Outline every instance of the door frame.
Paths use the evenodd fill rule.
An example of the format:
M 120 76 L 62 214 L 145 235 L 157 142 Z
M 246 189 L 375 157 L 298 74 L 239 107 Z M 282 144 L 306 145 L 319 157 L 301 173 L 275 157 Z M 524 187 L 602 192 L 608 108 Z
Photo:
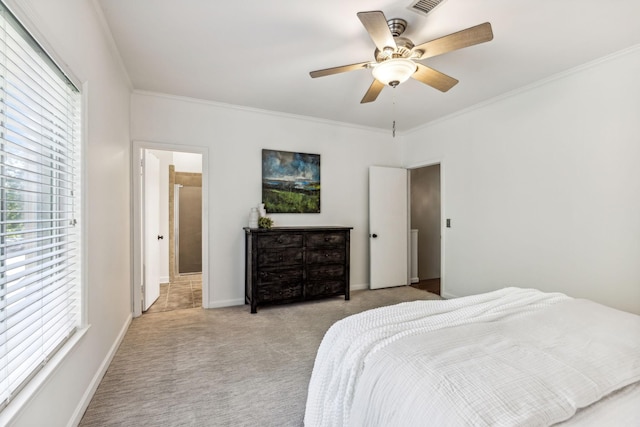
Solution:
M 180 248 L 181 242 L 180 230 L 181 224 L 181 208 L 180 195 L 183 191 L 188 192 L 190 188 L 197 188 L 174 183 L 173 190 L 173 227 L 169 227 L 169 239 L 171 242 L 171 236 L 173 233 L 173 245 L 170 245 L 169 250 L 169 255 L 171 258 L 171 252 L 173 248 L 174 259 L 173 268 L 173 277 L 179 276 L 182 274 L 194 274 L 198 273 L 195 271 L 180 273 L 180 264 L 181 252 Z M 201 201 L 202 199 L 202 188 L 201 185 L 199 190 Z M 171 267 L 170 265 L 169 268 L 170 277 L 172 276 Z M 200 269 L 202 269 L 202 259 L 200 259 Z M 188 217 L 188 213 L 182 213 L 187 217 Z M 176 175 L 184 172 L 175 172 Z M 186 242 L 189 239 L 185 239 Z
M 441 214 L 440 233 L 441 238 L 440 245 L 441 268 L 440 281 L 440 295 L 445 298 L 450 297 L 446 295 L 446 277 L 445 262 L 446 232 L 445 197 L 445 162 L 443 158 L 436 158 L 404 166 L 407 170 L 416 169 L 440 164 L 440 216 Z M 411 188 L 410 181 L 407 187 L 409 208 L 409 232 L 411 227 L 410 215 L 411 209 Z M 410 266 L 408 273 L 410 276 Z
M 173 198 L 174 202 L 173 215 L 173 239 L 174 243 L 173 245 L 174 263 L 173 267 L 174 269 L 173 273 L 174 277 L 179 274 L 179 243 L 180 239 L 179 228 L 180 221 L 179 212 L 179 197 L 180 189 L 184 186 L 181 184 L 173 184 Z M 172 233 L 171 226 L 169 232 Z M 169 248 L 170 253 L 171 255 L 171 248 Z M 170 277 L 171 275 L 171 269 L 170 271 Z
M 209 308 L 209 280 L 211 267 L 209 263 L 209 205 L 208 196 L 209 156 L 207 147 L 172 144 L 148 141 L 133 140 L 132 144 L 131 161 L 132 205 L 131 223 L 132 243 L 131 247 L 132 255 L 131 300 L 132 317 L 139 317 L 142 313 L 142 300 L 141 289 L 143 281 L 143 248 L 142 190 L 143 180 L 141 172 L 142 150 L 148 149 L 164 151 L 202 154 L 202 231 L 203 235 L 202 244 L 202 308 Z

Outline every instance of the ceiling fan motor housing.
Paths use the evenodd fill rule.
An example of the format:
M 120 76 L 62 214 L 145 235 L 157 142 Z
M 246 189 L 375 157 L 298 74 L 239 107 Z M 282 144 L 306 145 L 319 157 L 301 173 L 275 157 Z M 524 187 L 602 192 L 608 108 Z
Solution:
M 377 47 L 374 52 L 374 56 L 377 62 L 381 62 L 388 59 L 393 58 L 410 58 L 413 52 L 412 51 L 414 44 L 411 40 L 405 37 L 395 36 L 393 37 L 397 47 L 388 52 L 384 51 L 380 51 Z

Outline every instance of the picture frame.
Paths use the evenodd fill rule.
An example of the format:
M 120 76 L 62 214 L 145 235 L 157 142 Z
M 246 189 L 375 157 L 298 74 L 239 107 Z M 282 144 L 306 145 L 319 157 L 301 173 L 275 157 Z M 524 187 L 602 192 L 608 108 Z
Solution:
M 266 213 L 320 213 L 321 188 L 320 171 L 320 155 L 267 149 L 262 149 L 262 201 L 265 205 Z

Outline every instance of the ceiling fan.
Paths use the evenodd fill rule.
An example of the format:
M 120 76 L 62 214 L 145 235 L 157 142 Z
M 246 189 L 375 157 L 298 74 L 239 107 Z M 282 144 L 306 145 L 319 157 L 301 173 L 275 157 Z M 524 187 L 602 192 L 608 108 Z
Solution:
M 481 24 L 416 46 L 410 39 L 401 36 L 407 27 L 407 21 L 397 18 L 387 20 L 381 11 L 358 12 L 357 15 L 376 46 L 374 54 L 375 60 L 314 71 L 310 72 L 310 76 L 314 78 L 362 69 L 371 68 L 374 80 L 361 101 L 363 103 L 374 102 L 386 84 L 394 88 L 411 77 L 438 90 L 445 92 L 458 83 L 456 79 L 424 65 L 416 61 L 425 59 L 463 48 L 492 40 L 493 35 L 490 23 Z

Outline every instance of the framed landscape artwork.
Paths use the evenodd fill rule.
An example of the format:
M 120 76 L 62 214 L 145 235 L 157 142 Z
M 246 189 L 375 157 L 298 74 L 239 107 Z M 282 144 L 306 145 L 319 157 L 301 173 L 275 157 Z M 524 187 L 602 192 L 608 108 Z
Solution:
M 268 213 L 320 213 L 320 155 L 263 149 L 262 154 L 262 200 Z

